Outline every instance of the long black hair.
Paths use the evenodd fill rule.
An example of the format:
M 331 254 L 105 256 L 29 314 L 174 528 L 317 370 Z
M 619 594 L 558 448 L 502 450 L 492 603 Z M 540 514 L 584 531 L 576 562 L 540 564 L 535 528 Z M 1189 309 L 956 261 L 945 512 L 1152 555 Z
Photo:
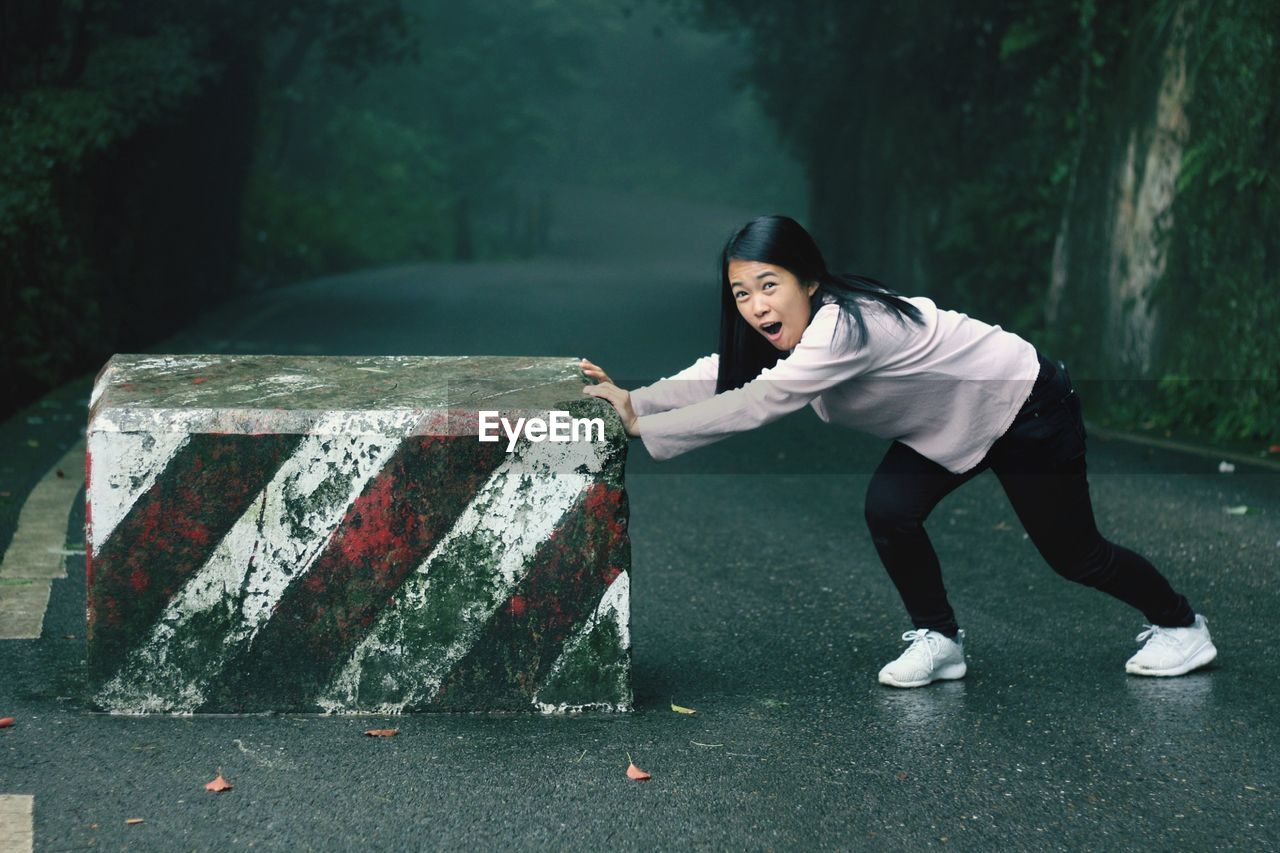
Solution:
M 860 305 L 866 301 L 886 306 L 901 323 L 906 317 L 917 323 L 924 323 L 920 310 L 877 280 L 866 276 L 830 272 L 814 239 L 797 221 L 785 216 L 771 215 L 755 218 L 741 227 L 726 241 L 720 260 L 721 321 L 720 325 L 719 364 L 716 393 L 740 387 L 777 363 L 784 356 L 744 320 L 737 307 L 729 281 L 728 266 L 731 260 L 762 262 L 781 267 L 796 276 L 802 286 L 816 281 L 818 287 L 810 298 L 811 317 L 824 302 L 824 294 L 830 294 L 841 307 L 840 319 L 847 324 L 850 317 L 856 326 L 855 346 L 864 346 L 868 333 Z

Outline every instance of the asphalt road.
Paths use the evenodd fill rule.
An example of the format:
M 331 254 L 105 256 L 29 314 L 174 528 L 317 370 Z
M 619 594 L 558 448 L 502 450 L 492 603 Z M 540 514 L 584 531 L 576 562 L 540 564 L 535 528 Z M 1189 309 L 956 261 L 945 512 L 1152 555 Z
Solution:
M 863 490 L 885 443 L 825 424 L 807 409 L 774 425 L 659 464 L 633 441 L 628 469 L 633 557 L 632 603 L 636 713 L 558 718 L 492 715 L 377 717 L 116 717 L 86 712 L 82 698 L 84 617 L 83 558 L 71 558 L 68 579 L 56 582 L 40 640 L 0 641 L 0 713 L 18 721 L 0 733 L 0 794 L 35 794 L 35 849 L 458 849 L 475 847 L 837 849 L 1274 849 L 1280 846 L 1277 806 L 1280 665 L 1269 630 L 1280 600 L 1280 474 L 1241 466 L 1224 476 L 1209 459 L 1090 437 L 1090 481 L 1103 535 L 1146 554 L 1207 617 L 1221 654 L 1212 668 L 1180 679 L 1140 680 L 1122 671 L 1143 619 L 1124 605 L 1053 575 L 1027 540 L 993 475 L 984 474 L 942 501 L 928 524 L 967 640 L 967 678 L 906 692 L 880 686 L 875 671 L 899 652 L 909 624 L 862 525 Z M 554 256 L 525 263 L 404 267 L 314 282 L 259 295 L 218 310 L 154 351 L 587 355 L 628 387 L 673 371 L 714 350 L 717 306 L 711 273 L 719 244 L 744 212 L 574 193 L 558 203 Z M 0 544 L 8 543 L 22 495 L 83 427 L 82 382 L 0 424 Z M 220 769 L 235 788 L 219 795 L 202 790 Z M 628 755 L 654 778 L 641 784 L 625 777 Z M 83 509 L 68 520 L 68 543 L 82 542 Z M 365 728 L 398 726 L 395 739 L 362 738 Z M 671 701 L 697 709 L 692 718 L 669 711 Z

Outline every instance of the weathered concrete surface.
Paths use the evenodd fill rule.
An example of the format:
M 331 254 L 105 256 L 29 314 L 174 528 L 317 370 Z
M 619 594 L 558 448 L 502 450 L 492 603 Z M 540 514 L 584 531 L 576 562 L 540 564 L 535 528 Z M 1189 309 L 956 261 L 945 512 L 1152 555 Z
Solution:
M 630 709 L 630 678 L 628 505 L 623 486 L 627 439 L 611 406 L 583 395 L 577 359 L 489 357 L 116 356 L 100 373 L 90 403 L 86 504 L 89 681 L 93 706 L 120 713 L 170 712 L 504 710 Z M 558 411 L 603 421 L 603 440 L 543 441 L 479 441 L 480 411 L 493 409 L 510 422 Z

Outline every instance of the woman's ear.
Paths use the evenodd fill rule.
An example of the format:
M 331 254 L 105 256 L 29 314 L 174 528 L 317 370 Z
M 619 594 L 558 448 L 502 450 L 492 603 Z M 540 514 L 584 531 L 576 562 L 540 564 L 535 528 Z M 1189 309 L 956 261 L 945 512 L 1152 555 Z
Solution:
M 818 290 L 819 286 L 817 282 L 812 282 L 807 285 L 807 293 L 810 298 L 812 298 L 816 292 Z

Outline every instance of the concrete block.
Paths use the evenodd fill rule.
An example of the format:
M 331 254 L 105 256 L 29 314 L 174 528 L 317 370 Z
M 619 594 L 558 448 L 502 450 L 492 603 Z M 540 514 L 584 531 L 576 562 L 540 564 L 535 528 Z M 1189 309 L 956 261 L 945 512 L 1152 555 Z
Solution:
M 629 610 L 630 544 L 624 474 L 628 438 L 610 405 L 580 393 L 584 381 L 575 359 L 486 357 L 115 356 L 102 368 L 92 393 L 87 441 L 88 674 L 93 707 L 117 713 L 530 711 L 627 710 L 631 708 Z M 552 424 L 552 434 L 516 430 L 536 418 Z

